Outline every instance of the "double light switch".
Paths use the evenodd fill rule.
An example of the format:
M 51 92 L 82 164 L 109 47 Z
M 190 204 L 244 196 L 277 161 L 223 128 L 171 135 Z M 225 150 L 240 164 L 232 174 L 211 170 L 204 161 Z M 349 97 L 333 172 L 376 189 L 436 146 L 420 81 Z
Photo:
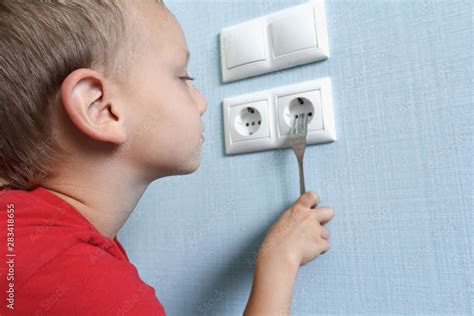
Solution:
M 274 71 L 320 60 L 327 59 L 329 55 L 326 20 L 324 4 L 324 0 L 314 0 L 307 3 L 223 29 L 220 34 L 221 58 L 223 82 L 227 82 Z

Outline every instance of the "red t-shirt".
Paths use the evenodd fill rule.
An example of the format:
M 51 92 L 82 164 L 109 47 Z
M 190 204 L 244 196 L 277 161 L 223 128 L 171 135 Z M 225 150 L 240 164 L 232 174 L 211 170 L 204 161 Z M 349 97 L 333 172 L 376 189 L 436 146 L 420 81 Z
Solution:
M 111 239 L 101 233 L 73 207 L 61 198 L 41 187 L 38 187 L 31 191 L 0 189 L 0 315 L 7 315 L 149 315 L 165 315 L 165 310 L 156 297 L 154 289 L 141 280 L 135 267 L 129 260 L 125 251 L 117 238 Z

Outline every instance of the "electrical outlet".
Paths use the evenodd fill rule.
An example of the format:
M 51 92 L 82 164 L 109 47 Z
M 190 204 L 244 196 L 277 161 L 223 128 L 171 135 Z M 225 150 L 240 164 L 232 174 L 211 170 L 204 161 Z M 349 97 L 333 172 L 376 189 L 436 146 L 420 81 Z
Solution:
M 289 143 L 289 132 L 297 116 L 303 113 L 309 116 L 307 144 L 313 144 L 330 142 L 336 140 L 336 136 L 333 110 L 331 84 L 330 77 L 309 81 L 225 99 L 223 103 L 224 107 L 225 154 L 232 154 L 288 147 Z
M 279 136 L 288 135 L 292 126 L 293 126 L 295 119 L 302 113 L 306 114 L 309 118 L 308 127 L 308 132 L 319 130 L 323 130 L 324 126 L 322 113 L 321 96 L 320 89 L 305 91 L 290 94 L 277 96 L 276 103 L 278 114 L 278 132 Z
M 262 150 L 271 148 L 272 137 L 270 128 L 270 124 L 274 119 L 270 117 L 270 107 L 268 98 L 264 95 L 254 95 L 249 98 L 248 96 L 243 96 L 235 98 L 227 98 L 224 102 L 224 125 L 226 148 L 226 153 L 229 154 L 252 151 Z
M 270 136 L 268 117 L 268 100 L 262 100 L 249 103 L 231 105 L 229 108 L 229 117 L 231 137 L 232 142 L 248 141 L 249 140 L 261 138 L 269 138 Z
M 277 118 L 276 123 L 276 127 L 279 147 L 287 147 L 290 145 L 289 140 L 289 133 L 292 126 L 297 115 L 304 113 L 309 116 L 307 144 L 313 144 L 330 142 L 336 140 L 336 135 L 334 117 L 332 94 L 332 85 L 329 76 L 321 79 L 278 88 L 275 89 L 275 110 Z

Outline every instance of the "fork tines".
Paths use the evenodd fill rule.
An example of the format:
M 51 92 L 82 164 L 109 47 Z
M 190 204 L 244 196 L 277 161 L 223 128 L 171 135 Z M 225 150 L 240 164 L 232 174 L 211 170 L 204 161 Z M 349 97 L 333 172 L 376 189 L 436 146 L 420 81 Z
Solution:
M 304 113 L 299 113 L 301 114 L 297 114 L 293 125 L 290 131 L 290 135 L 294 138 L 304 138 L 306 141 L 307 134 L 308 116 Z

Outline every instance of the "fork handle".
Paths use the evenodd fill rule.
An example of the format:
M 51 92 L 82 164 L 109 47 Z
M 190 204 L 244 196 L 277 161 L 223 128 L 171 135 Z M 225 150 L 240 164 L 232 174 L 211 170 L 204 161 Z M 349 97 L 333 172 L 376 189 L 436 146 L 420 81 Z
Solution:
M 299 172 L 300 182 L 300 196 L 307 191 L 305 189 L 304 170 L 303 165 L 303 161 L 302 159 L 298 159 Z M 313 208 L 314 210 L 315 207 L 315 205 L 310 208 Z
M 300 182 L 300 196 L 306 192 L 305 187 L 304 171 L 303 166 L 303 159 L 298 159 L 299 174 Z

